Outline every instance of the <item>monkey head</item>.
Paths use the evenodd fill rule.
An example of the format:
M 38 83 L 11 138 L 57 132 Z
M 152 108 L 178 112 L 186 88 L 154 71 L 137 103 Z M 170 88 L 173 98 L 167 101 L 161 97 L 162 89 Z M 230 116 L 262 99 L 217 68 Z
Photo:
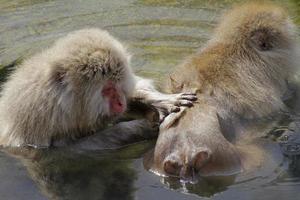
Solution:
M 239 154 L 236 149 L 223 135 L 220 129 L 218 120 L 215 115 L 215 111 L 212 107 L 201 105 L 194 105 L 194 107 L 187 109 L 185 114 L 171 127 L 166 129 L 161 130 L 152 155 L 152 162 L 147 164 L 150 170 L 164 176 L 179 177 L 180 179 L 193 182 L 199 176 L 225 176 L 234 174 L 240 172 L 241 166 Z
M 103 97 L 106 98 L 107 103 L 109 108 L 109 112 L 113 114 L 115 113 L 116 114 L 122 113 L 125 111 L 126 107 L 126 99 L 124 93 L 119 86 L 112 81 L 110 79 L 104 86 L 102 92 Z
M 226 122 L 231 120 L 235 114 L 237 119 L 246 119 L 250 121 L 254 119 L 261 119 L 275 115 L 285 109 L 282 98 L 288 90 L 287 81 L 298 64 L 294 62 L 299 58 L 295 40 L 294 26 L 282 8 L 268 3 L 248 3 L 235 8 L 223 17 L 212 38 L 205 47 L 185 61 L 170 77 L 179 84 L 172 85 L 171 89 L 181 92 L 186 88 L 181 86 L 198 85 L 198 104 L 187 110 L 184 116 L 177 121 L 172 127 L 161 130 L 154 150 L 152 169 L 160 174 L 178 176 L 182 178 L 192 177 L 197 174 L 208 176 L 239 172 L 241 168 L 241 160 L 240 153 L 235 146 L 224 137 L 218 113 L 224 117 Z M 244 128 L 239 128 L 240 124 L 233 124 L 231 128 L 240 134 Z M 235 134 L 230 129 L 229 135 Z
M 85 117 L 92 125 L 98 117 L 108 117 L 121 114 L 126 110 L 127 104 L 126 100 L 131 94 L 135 87 L 134 76 L 129 65 L 130 56 L 120 42 L 115 39 L 106 32 L 98 29 L 85 29 L 69 34 L 67 37 L 57 41 L 54 47 L 49 51 L 56 51 L 61 48 L 65 49 L 64 53 L 59 55 L 53 53 L 53 55 L 58 57 L 50 70 L 51 76 L 50 84 L 56 86 L 48 88 L 55 88 L 59 95 L 58 103 L 65 111 L 71 115 L 78 115 L 79 118 Z

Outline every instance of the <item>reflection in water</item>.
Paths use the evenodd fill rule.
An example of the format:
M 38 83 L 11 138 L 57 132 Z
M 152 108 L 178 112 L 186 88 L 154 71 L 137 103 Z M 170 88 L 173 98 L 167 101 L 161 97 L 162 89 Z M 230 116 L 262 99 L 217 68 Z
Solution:
M 184 193 L 187 193 L 196 194 L 200 196 L 207 197 L 213 196 L 214 194 L 219 193 L 226 190 L 228 185 L 229 186 L 234 183 L 235 177 L 236 176 L 223 176 L 225 177 L 219 176 L 221 177 L 199 177 L 197 183 L 195 184 L 187 183 L 179 181 L 177 178 L 168 177 L 162 178 L 162 183 L 166 185 L 170 188 L 176 190 L 178 190 Z
M 244 0 L 212 0 L 208 1 L 192 0 L 87 0 L 75 0 L 71 1 L 63 0 L 2 0 L 0 6 L 0 66 L 7 66 L 15 60 L 26 57 L 44 48 L 57 38 L 73 30 L 88 27 L 100 27 L 106 29 L 126 43 L 133 54 L 133 67 L 137 73 L 154 79 L 158 82 L 162 82 L 165 75 L 186 56 L 192 53 L 210 38 L 210 34 L 222 10 L 232 4 Z M 142 168 L 141 159 L 134 159 L 142 157 L 145 149 L 134 148 L 124 151 L 88 156 L 71 156 L 55 152 L 35 152 L 33 156 L 21 159 L 30 174 L 47 197 L 65 199 L 151 199 L 199 199 L 203 196 L 215 199 L 295 199 L 298 195 L 300 187 L 299 173 L 300 163 L 298 155 L 291 155 L 298 146 L 289 147 L 281 142 L 281 146 L 273 142 L 265 142 L 260 146 L 267 154 L 262 163 L 256 162 L 254 169 L 246 171 L 236 176 L 222 177 L 217 180 L 209 179 L 201 179 L 194 185 L 181 183 L 177 178 L 162 178 L 148 172 Z M 11 194 L 9 199 L 22 199 L 13 191 L 28 190 L 24 199 L 42 199 L 34 187 L 29 187 L 31 182 L 24 178 L 28 176 L 23 171 L 22 166 L 15 160 L 8 162 L 5 156 L 1 154 L 0 173 L 1 181 L 0 190 Z M 274 0 L 288 7 L 293 14 L 293 19 L 300 24 L 300 6 L 298 0 L 290 0 L 286 1 Z M 0 76 L 4 76 L 10 71 L 6 70 L 0 72 Z M 286 153 L 286 158 L 281 154 L 281 147 Z
M 292 186 L 298 186 L 300 183 L 299 169 L 300 171 L 300 155 L 288 158 L 283 156 L 280 146 L 277 142 L 271 141 L 268 139 L 257 138 L 259 139 L 253 139 L 251 143 L 240 144 L 239 149 L 243 158 L 243 170 L 241 174 L 237 174 L 218 176 L 213 176 L 205 177 L 197 176 L 193 183 L 185 182 L 177 177 L 171 177 L 154 173 L 161 176 L 161 183 L 165 185 L 167 188 L 188 194 L 196 194 L 202 197 L 211 197 L 219 193 L 226 191 L 232 191 L 239 190 L 247 193 L 255 185 L 254 190 L 258 191 L 253 193 L 253 199 L 257 199 L 260 193 L 258 188 L 261 187 L 268 189 L 268 187 L 273 186 L 278 184 L 279 188 L 282 183 L 285 187 Z M 152 171 L 153 161 L 153 149 L 152 149 L 146 153 L 143 161 L 145 169 Z M 292 195 L 295 191 L 295 187 L 291 187 L 287 190 Z M 300 136 L 299 134 L 297 139 L 299 140 Z
M 46 156 L 40 160 L 33 162 L 30 160 L 24 161 L 24 164 L 33 179 L 46 196 L 52 199 L 129 199 L 133 199 L 133 191 L 134 193 L 133 182 L 135 179 L 135 173 L 129 166 L 131 161 L 123 162 L 113 161 L 109 158 L 104 158 L 100 160 L 94 159 L 80 159 L 80 162 L 76 159 L 60 159 L 55 156 L 50 158 Z
M 294 122 L 289 125 L 287 131 L 286 131 L 282 134 L 278 140 L 282 150 L 283 154 L 287 156 L 288 160 L 288 171 L 280 176 L 281 180 L 284 180 L 281 182 L 292 182 L 296 183 L 300 181 L 300 123 L 298 122 Z
M 117 151 L 110 151 L 94 152 L 94 154 L 80 154 L 52 149 L 47 150 L 28 149 L 24 149 L 21 151 L 18 149 L 9 149 L 7 152 L 19 158 L 26 168 L 31 177 L 36 183 L 44 195 L 51 199 L 134 199 L 134 193 L 135 189 L 133 184 L 136 178 L 136 173 L 131 164 L 132 160 L 141 156 L 149 147 L 153 146 L 153 143 L 148 142 L 146 143 L 141 143 L 121 149 Z
M 205 177 L 197 176 L 193 177 L 193 181 L 187 181 L 183 180 L 178 177 L 174 177 L 170 176 L 162 175 L 153 170 L 153 153 L 154 149 L 152 149 L 149 151 L 144 155 L 143 162 L 145 169 L 146 169 L 161 177 L 161 183 L 167 186 L 168 188 L 179 191 L 183 193 L 187 193 L 196 194 L 200 196 L 207 197 L 211 196 L 215 194 L 226 190 L 228 186 L 234 183 L 236 175 L 218 176 Z

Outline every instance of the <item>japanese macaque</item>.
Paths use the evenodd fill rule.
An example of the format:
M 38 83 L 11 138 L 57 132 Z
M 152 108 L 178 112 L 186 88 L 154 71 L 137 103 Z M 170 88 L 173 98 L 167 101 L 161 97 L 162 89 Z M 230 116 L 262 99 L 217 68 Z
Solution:
M 196 95 L 190 93 L 182 94 L 163 94 L 156 91 L 151 82 L 134 75 L 129 63 L 130 56 L 122 44 L 112 37 L 108 32 L 98 29 L 84 29 L 72 33 L 60 39 L 50 48 L 30 58 L 17 67 L 3 86 L 0 102 L 0 145 L 5 146 L 22 146 L 47 147 L 59 140 L 65 138 L 76 138 L 91 134 L 101 129 L 127 110 L 127 104 L 129 100 L 140 101 L 155 106 L 159 111 L 161 120 L 171 112 L 179 111 L 181 106 L 190 106 Z M 109 130 L 113 131 L 120 130 L 127 130 L 126 134 L 123 138 L 131 138 L 137 135 L 141 136 L 145 126 L 149 127 L 149 123 L 144 120 L 137 120 L 129 123 L 123 123 Z
M 154 156 L 151 168 L 158 173 L 173 176 L 179 176 L 184 179 L 190 180 L 197 174 L 205 176 L 225 174 L 231 174 L 239 171 L 243 160 L 241 154 L 233 143 L 240 137 L 253 131 L 253 127 L 267 120 L 271 120 L 288 110 L 283 100 L 289 91 L 288 82 L 297 67 L 298 56 L 294 26 L 285 11 L 281 8 L 275 5 L 267 3 L 248 3 L 234 8 L 223 17 L 212 38 L 206 46 L 186 60 L 170 76 L 168 91 L 173 93 L 186 92 L 194 88 L 197 92 L 198 102 L 190 109 L 185 110 L 182 117 L 174 123 L 168 123 L 168 118 L 174 118 L 171 113 L 161 125 L 159 136 L 154 151 Z

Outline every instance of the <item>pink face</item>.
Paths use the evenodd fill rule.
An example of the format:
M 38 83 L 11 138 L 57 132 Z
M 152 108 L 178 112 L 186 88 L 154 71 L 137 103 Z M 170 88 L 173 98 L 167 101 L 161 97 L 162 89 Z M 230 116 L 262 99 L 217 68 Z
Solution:
M 102 95 L 107 98 L 109 102 L 110 112 L 112 114 L 119 114 L 123 113 L 126 109 L 126 100 L 125 95 L 116 85 L 113 81 L 108 81 L 104 86 L 102 91 Z

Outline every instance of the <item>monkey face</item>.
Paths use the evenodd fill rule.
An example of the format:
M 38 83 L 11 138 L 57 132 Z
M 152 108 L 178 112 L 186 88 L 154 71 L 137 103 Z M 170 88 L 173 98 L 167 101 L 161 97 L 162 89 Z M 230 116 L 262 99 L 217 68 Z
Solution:
M 119 114 L 123 113 L 126 109 L 126 100 L 124 92 L 121 89 L 117 84 L 110 80 L 103 86 L 102 93 L 103 97 L 107 99 L 109 107 L 109 110 L 110 114 Z
M 171 128 L 161 131 L 156 144 L 153 155 L 153 162 L 150 169 L 162 175 L 171 176 L 175 176 L 188 181 L 193 181 L 198 175 L 202 176 L 231 175 L 240 172 L 241 168 L 239 155 L 236 149 L 229 141 L 225 139 L 221 132 L 216 115 L 210 108 L 203 106 L 196 106 L 187 110 L 186 114 Z
M 96 122 L 95 121 L 103 116 L 107 116 L 109 117 L 121 114 L 126 110 L 126 99 L 132 91 L 134 87 L 134 79 L 129 64 L 129 59 L 120 43 L 112 38 L 107 39 L 107 44 L 103 44 L 98 41 L 91 41 L 87 38 L 84 38 L 88 41 L 82 41 L 82 44 L 71 49 L 66 48 L 67 49 L 64 57 L 60 58 L 51 64 L 50 87 L 55 87 L 61 94 L 62 109 L 75 112 L 69 115 L 76 116 L 81 122 L 83 117 L 88 125 Z M 102 34 L 96 31 L 97 35 Z M 92 43 L 89 45 L 85 44 L 87 43 Z M 97 40 L 96 35 L 94 40 Z

